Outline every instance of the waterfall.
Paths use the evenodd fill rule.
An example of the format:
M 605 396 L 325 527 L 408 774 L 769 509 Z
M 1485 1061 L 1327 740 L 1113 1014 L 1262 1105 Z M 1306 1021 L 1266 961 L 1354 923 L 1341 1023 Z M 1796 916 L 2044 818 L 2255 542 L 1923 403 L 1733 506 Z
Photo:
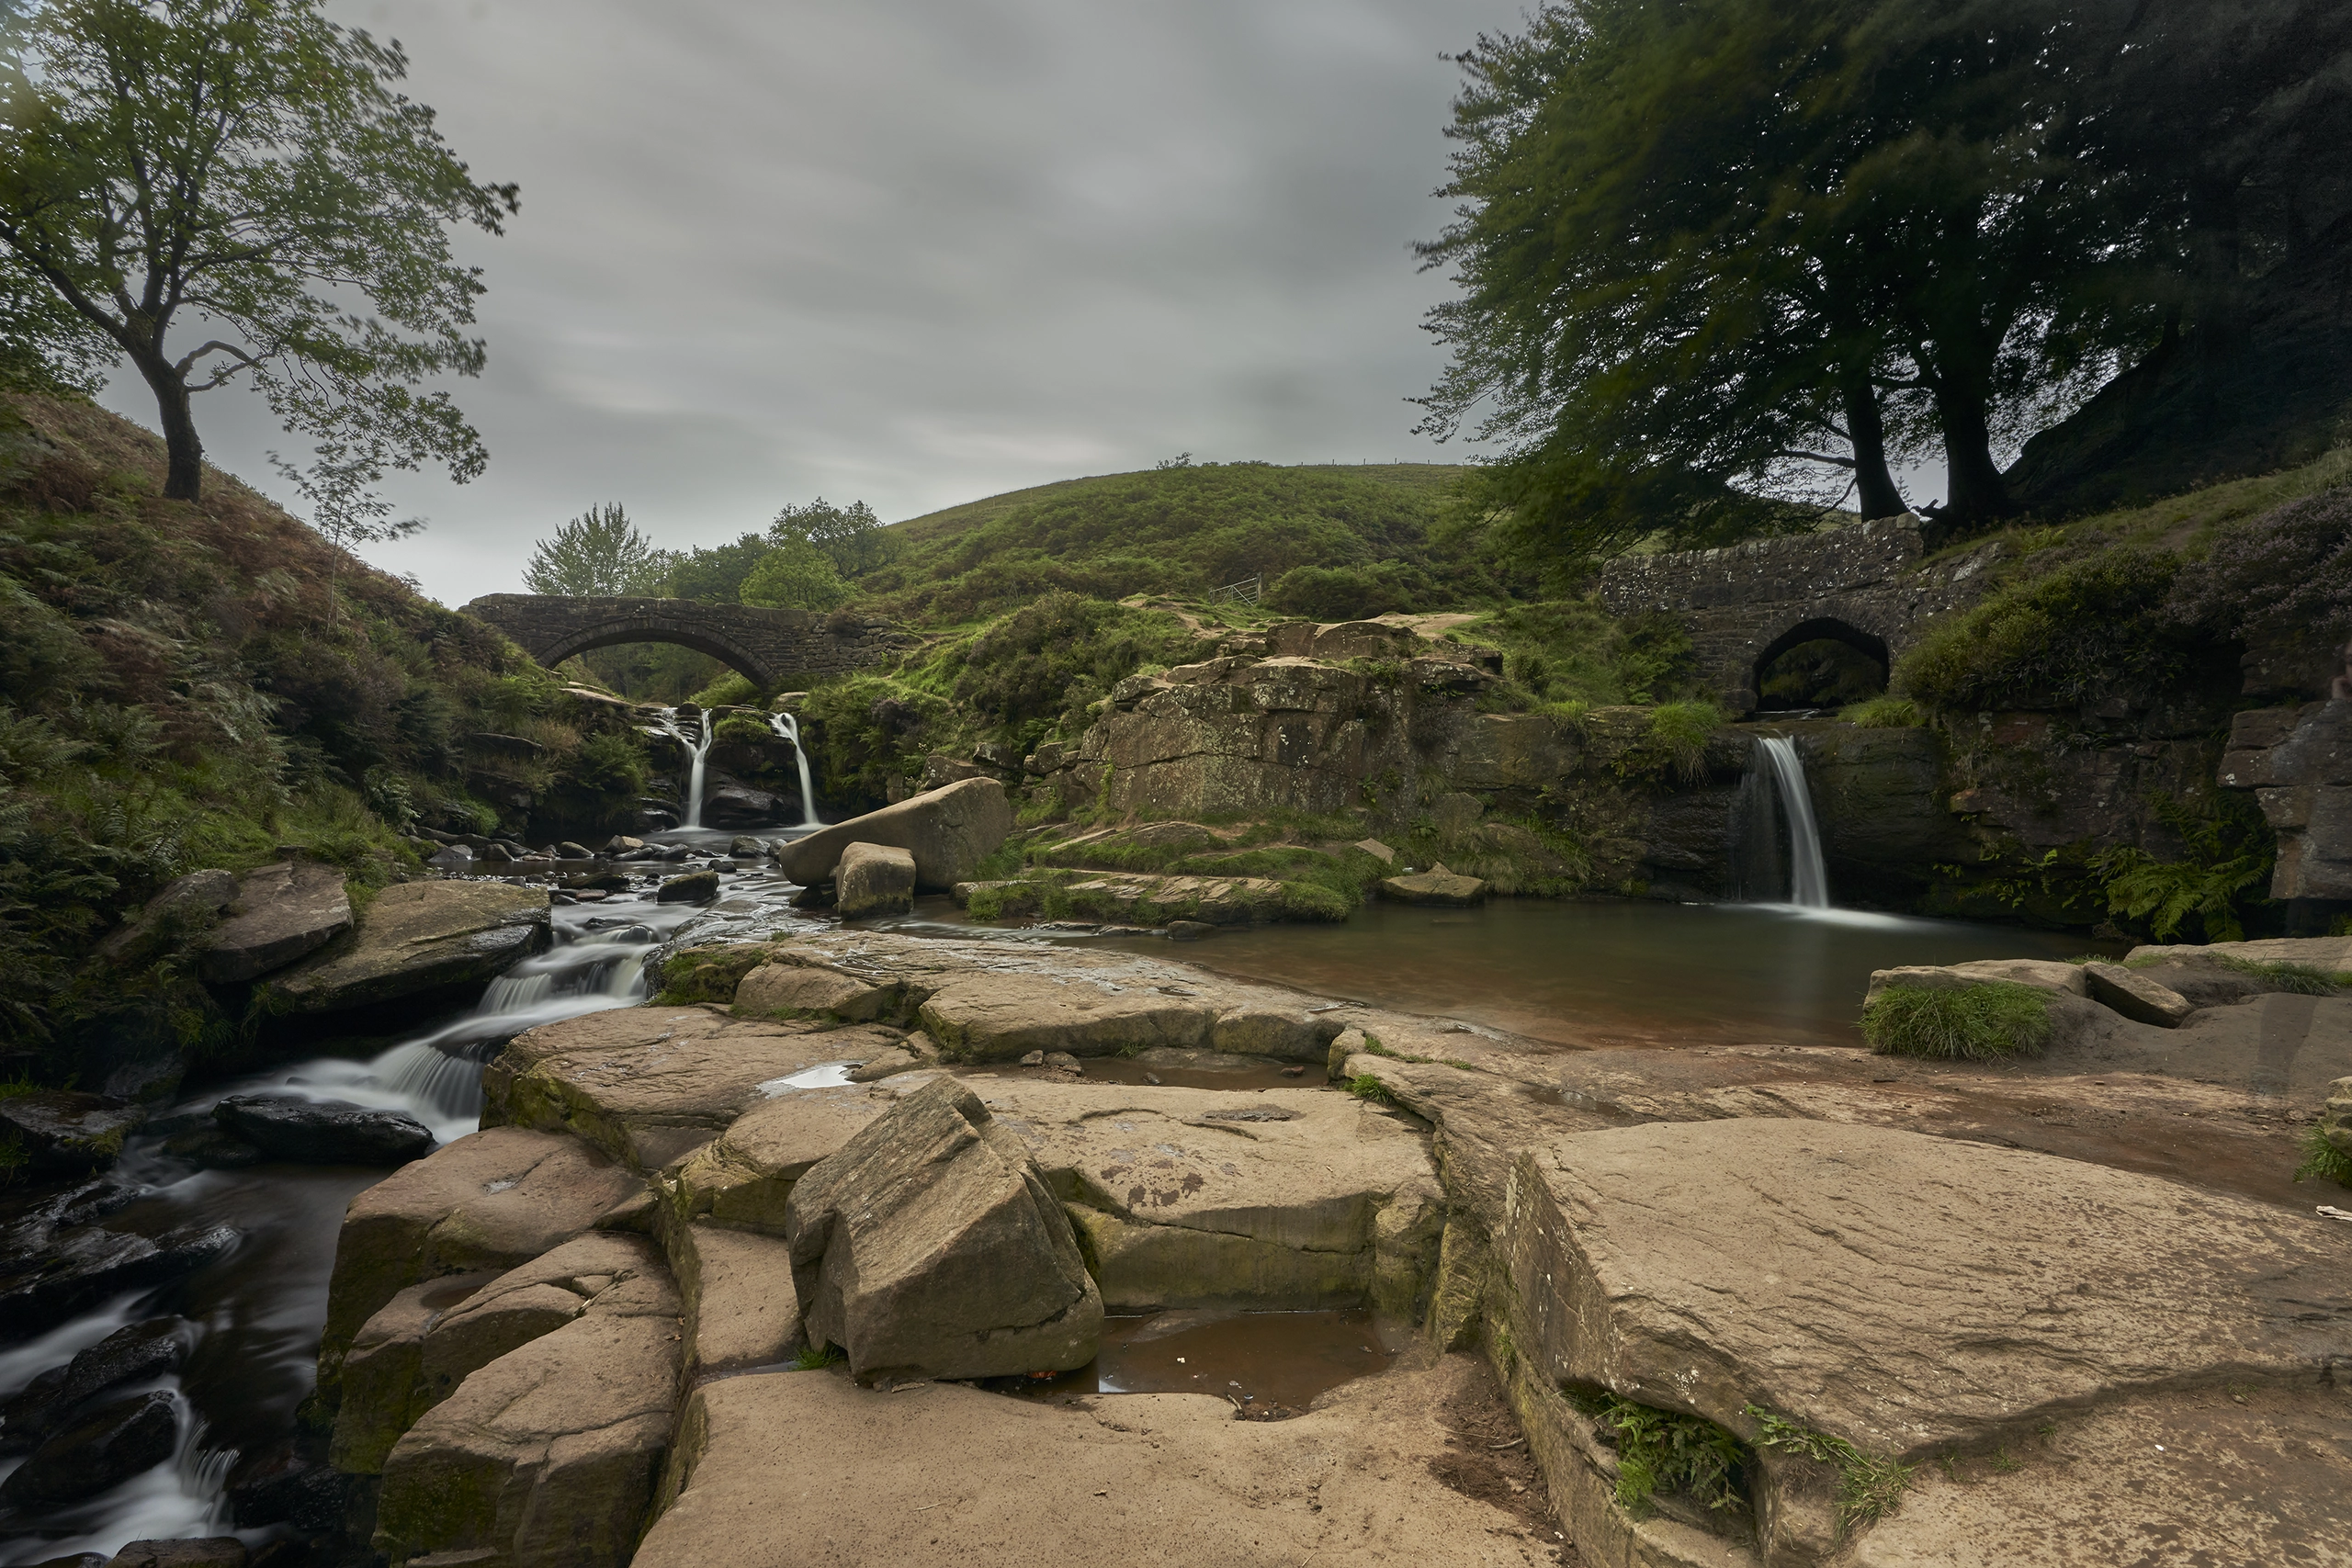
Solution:
M 1783 736 L 1758 736 L 1752 765 L 1735 808 L 1736 893 L 1745 900 L 1786 903 L 1804 908 L 1830 908 L 1824 854 L 1802 761 L 1792 739 Z M 1782 826 L 1786 828 L 1784 862 Z
M 801 743 L 796 716 L 787 712 L 770 715 L 771 727 L 779 737 L 788 740 L 795 752 L 797 768 L 802 819 L 798 826 L 808 829 L 824 826 L 818 814 L 810 763 Z
M 662 709 L 658 722 L 659 728 L 646 732 L 675 739 L 691 754 L 692 761 L 683 828 L 699 829 L 706 775 L 707 757 L 712 741 L 713 730 L 710 711 L 707 708 L 699 710 L 699 739 L 690 738 L 678 726 L 678 709 L 673 707 Z

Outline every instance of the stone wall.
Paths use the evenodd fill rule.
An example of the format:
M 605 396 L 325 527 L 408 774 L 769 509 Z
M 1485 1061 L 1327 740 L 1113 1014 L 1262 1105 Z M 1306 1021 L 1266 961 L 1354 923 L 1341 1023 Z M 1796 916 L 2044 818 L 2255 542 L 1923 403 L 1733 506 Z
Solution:
M 878 663 L 909 640 L 888 622 L 843 611 L 824 615 L 800 610 L 708 604 L 688 600 L 626 597 L 590 598 L 492 593 L 466 604 L 465 612 L 500 629 L 546 667 L 600 647 L 634 642 L 664 642 L 683 645 L 715 657 L 765 688 L 794 681 L 845 673 Z
M 2002 547 L 1994 543 L 1921 568 L 1926 550 L 1917 520 L 1905 516 L 1803 536 L 1764 540 L 1712 550 L 1621 558 L 1603 570 L 1600 593 L 1614 615 L 1663 614 L 1681 619 L 1689 633 L 1703 687 L 1731 712 L 1743 715 L 1757 708 L 1757 667 L 1797 642 L 1826 636 L 1849 642 L 1884 662 L 1902 657 L 1933 618 L 1975 602 Z

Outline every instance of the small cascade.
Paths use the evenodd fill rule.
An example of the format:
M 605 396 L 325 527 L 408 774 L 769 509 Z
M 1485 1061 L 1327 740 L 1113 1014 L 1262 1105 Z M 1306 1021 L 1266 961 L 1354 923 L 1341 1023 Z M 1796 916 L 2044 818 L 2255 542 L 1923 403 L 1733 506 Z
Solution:
M 800 827 L 811 829 L 824 826 L 817 812 L 811 766 L 801 742 L 796 716 L 787 713 L 777 713 L 770 716 L 771 727 L 777 735 L 790 743 L 796 755 L 801 807 Z
M 1793 739 L 1784 736 L 1758 736 L 1752 765 L 1734 805 L 1734 894 L 1745 902 L 1784 902 L 1800 908 L 1826 909 L 1831 907 L 1821 841 L 1802 761 Z
M 706 778 L 707 758 L 713 738 L 712 719 L 708 708 L 699 709 L 699 738 L 689 736 L 679 725 L 679 709 L 662 708 L 657 727 L 645 733 L 674 739 L 690 753 L 692 761 L 683 827 L 688 829 L 699 829 Z

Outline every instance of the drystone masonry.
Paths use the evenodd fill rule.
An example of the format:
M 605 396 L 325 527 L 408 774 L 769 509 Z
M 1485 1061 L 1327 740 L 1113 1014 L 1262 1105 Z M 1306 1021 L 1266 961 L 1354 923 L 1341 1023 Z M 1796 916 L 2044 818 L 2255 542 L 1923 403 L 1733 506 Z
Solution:
M 1605 604 L 1615 615 L 1664 614 L 1679 618 L 1688 629 L 1702 682 L 1732 713 L 1746 714 L 1758 707 L 1758 670 L 1792 647 L 1820 637 L 1844 641 L 1884 665 L 1902 655 L 1933 618 L 1974 602 L 2002 547 L 1993 544 L 1923 565 L 1926 549 L 1917 518 L 1906 516 L 1710 550 L 1622 558 L 1604 569 L 1600 592 Z
M 842 612 L 822 615 L 801 610 L 706 604 L 682 599 L 491 594 L 469 603 L 464 611 L 504 632 L 545 667 L 600 647 L 638 641 L 681 644 L 717 658 L 763 687 L 868 668 L 902 645 L 906 638 L 888 622 Z

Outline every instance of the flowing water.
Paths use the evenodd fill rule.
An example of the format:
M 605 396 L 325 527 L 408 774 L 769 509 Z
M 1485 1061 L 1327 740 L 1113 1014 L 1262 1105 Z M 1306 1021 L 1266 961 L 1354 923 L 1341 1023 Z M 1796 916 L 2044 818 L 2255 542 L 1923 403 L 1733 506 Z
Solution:
M 777 735 L 791 744 L 796 758 L 801 810 L 800 828 L 813 830 L 825 825 L 818 814 L 817 800 L 810 762 L 801 743 L 797 717 L 789 713 L 778 713 L 770 716 L 771 727 Z
M 699 830 L 705 789 L 707 754 L 713 741 L 713 724 L 709 709 L 698 710 L 698 733 L 692 737 L 680 728 L 678 708 L 663 708 L 656 727 L 646 731 L 650 735 L 675 739 L 689 753 L 691 763 L 682 828 Z
M 1785 876 L 1770 876 L 1770 891 L 1785 890 L 1785 902 L 1797 909 L 1826 909 L 1831 907 L 1824 853 L 1801 757 L 1792 738 L 1768 735 L 1756 737 L 1755 763 L 1741 790 L 1737 838 L 1742 865 L 1785 867 Z M 1739 897 L 1754 901 L 1775 902 L 1763 888 L 1751 888 L 1743 875 Z

